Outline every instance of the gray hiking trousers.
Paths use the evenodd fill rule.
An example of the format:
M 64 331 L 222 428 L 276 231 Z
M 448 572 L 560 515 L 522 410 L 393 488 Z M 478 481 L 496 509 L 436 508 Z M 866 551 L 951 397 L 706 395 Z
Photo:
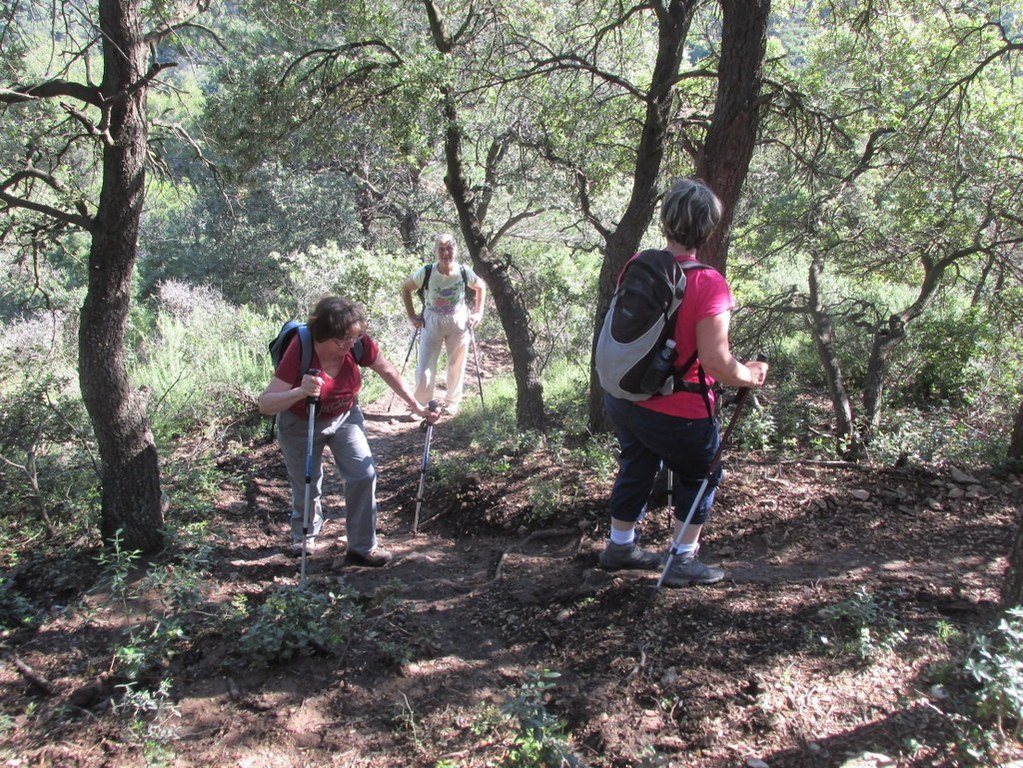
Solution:
M 325 447 L 329 447 L 344 485 L 348 550 L 368 555 L 376 546 L 377 503 L 375 493 L 377 475 L 374 461 L 364 429 L 364 417 L 357 403 L 348 412 L 332 420 L 315 420 L 314 430 L 309 535 L 315 536 L 319 534 L 323 524 L 321 501 L 322 471 L 322 455 Z M 293 543 L 302 543 L 305 496 L 305 468 L 308 431 L 308 418 L 299 417 L 287 411 L 278 416 L 278 442 L 282 450 L 292 489 L 291 528 Z

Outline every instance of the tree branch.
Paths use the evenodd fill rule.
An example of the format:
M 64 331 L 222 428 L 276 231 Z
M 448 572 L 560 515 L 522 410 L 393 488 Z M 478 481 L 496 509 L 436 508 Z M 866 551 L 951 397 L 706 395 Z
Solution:
M 39 84 L 9 88 L 0 88 L 0 103 L 15 104 L 49 98 L 68 97 L 101 108 L 103 104 L 103 98 L 98 88 L 71 81 L 61 80 L 50 80 Z
M 211 0 L 194 0 L 196 1 L 182 7 L 172 16 L 164 20 L 156 27 L 144 36 L 144 41 L 149 44 L 157 43 L 181 29 L 186 27 L 197 26 L 190 22 L 197 15 L 208 10 Z

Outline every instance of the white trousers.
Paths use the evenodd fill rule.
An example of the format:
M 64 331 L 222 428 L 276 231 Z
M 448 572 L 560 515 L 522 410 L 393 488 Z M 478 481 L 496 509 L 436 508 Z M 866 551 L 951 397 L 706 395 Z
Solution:
M 415 381 L 415 398 L 424 405 L 434 398 L 437 367 L 442 348 L 447 354 L 446 405 L 457 407 L 463 399 L 464 387 L 464 376 L 470 339 L 467 310 L 461 309 L 452 315 L 436 314 L 428 311 L 424 313 L 425 326 L 422 330 Z

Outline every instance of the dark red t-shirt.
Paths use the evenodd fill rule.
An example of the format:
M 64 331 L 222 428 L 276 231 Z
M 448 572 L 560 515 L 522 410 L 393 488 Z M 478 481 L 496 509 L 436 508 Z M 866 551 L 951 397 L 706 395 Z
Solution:
M 367 335 L 363 335 L 361 340 L 362 346 L 362 357 L 356 361 L 354 347 L 344 357 L 341 368 L 336 378 L 331 378 L 322 372 L 322 366 L 314 347 L 310 367 L 321 370 L 320 377 L 324 381 L 320 394 L 320 405 L 316 418 L 331 419 L 336 418 L 351 408 L 361 388 L 361 375 L 360 366 L 370 366 L 376 361 L 379 351 L 377 344 Z M 289 344 L 274 374 L 275 377 L 294 386 L 301 384 L 301 367 L 299 342 L 297 333 Z M 302 400 L 289 408 L 290 412 L 300 417 L 307 417 L 306 401 Z

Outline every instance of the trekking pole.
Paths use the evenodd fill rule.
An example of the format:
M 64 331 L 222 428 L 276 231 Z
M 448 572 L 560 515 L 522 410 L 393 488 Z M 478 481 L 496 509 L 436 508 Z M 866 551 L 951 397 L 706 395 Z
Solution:
M 711 463 L 695 497 L 683 524 L 673 539 L 661 574 L 656 584 L 655 590 L 660 590 L 680 545 L 698 506 L 705 494 L 709 485 L 710 479 L 716 472 L 720 464 L 723 449 L 728 441 L 750 392 L 750 387 L 744 387 L 738 390 L 735 401 L 735 409 L 727 427 L 721 438 L 717 449 L 712 459 Z M 766 362 L 767 358 L 764 353 L 757 356 L 757 361 Z
M 433 428 L 433 424 L 427 420 L 422 423 L 425 430 L 425 437 L 418 490 L 416 500 L 416 505 L 413 526 L 413 534 L 417 534 L 420 517 L 421 508 L 424 495 L 426 473 L 429 460 L 429 454 Z M 436 413 L 441 408 L 437 400 L 431 400 L 427 406 L 430 413 Z
M 417 339 L 420 331 L 420 327 L 416 327 L 401 369 L 400 374 L 403 377 Z M 387 410 L 390 411 L 392 406 L 395 395 L 393 390 L 389 401 Z
M 320 402 L 319 397 L 311 397 L 307 399 L 308 421 L 307 447 L 305 469 L 305 491 L 302 532 L 302 543 L 300 577 L 300 587 L 304 587 L 306 578 L 307 545 L 310 521 L 314 440 L 316 410 Z M 310 369 L 307 375 L 318 376 L 320 372 L 318 369 Z
M 470 327 L 470 336 L 474 358 L 474 362 L 478 384 L 482 410 L 486 413 L 481 375 L 479 363 L 478 351 L 474 329 Z

